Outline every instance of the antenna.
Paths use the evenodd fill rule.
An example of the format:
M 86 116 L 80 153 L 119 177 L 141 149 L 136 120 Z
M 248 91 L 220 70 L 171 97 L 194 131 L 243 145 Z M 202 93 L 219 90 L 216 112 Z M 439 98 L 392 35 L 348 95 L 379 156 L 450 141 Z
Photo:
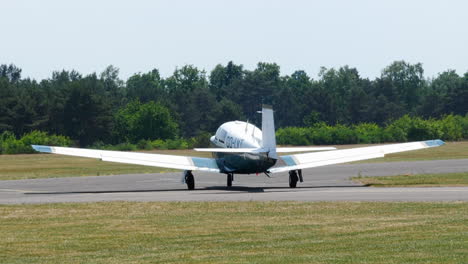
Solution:
M 255 127 L 256 126 L 252 125 L 252 132 L 251 137 L 254 138 Z

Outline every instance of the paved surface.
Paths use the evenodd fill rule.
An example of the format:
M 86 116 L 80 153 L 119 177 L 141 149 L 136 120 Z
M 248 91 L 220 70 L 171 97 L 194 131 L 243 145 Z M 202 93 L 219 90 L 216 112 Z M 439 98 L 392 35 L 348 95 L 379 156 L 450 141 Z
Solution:
M 82 202 L 109 201 L 239 201 L 262 200 L 336 201 L 341 200 L 364 201 L 454 201 L 461 200 L 468 201 L 468 187 L 418 188 L 374 188 L 362 186 L 349 180 L 352 176 L 380 176 L 406 174 L 439 173 L 450 172 L 463 172 L 468 171 L 468 159 L 458 160 L 424 161 L 336 165 L 304 170 L 304 183 L 298 183 L 298 188 L 292 189 L 288 188 L 288 173 L 274 174 L 271 179 L 263 175 L 235 175 L 234 187 L 226 189 L 226 175 L 218 174 L 195 172 L 196 190 L 187 192 L 185 184 L 181 184 L 182 173 L 144 174 L 86 177 L 60 178 L 30 180 L 0 181 L 0 204 L 25 203 Z

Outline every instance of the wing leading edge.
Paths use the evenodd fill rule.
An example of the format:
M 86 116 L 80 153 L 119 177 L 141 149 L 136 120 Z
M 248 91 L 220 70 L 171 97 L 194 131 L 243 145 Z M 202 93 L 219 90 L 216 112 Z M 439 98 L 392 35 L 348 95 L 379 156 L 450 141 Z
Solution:
M 394 144 L 378 146 L 364 147 L 351 149 L 337 150 L 314 153 L 297 154 L 293 155 L 279 156 L 285 162 L 287 166 L 272 168 L 269 171 L 273 173 L 316 167 L 342 163 L 377 158 L 383 157 L 387 154 L 408 151 L 440 146 L 446 144 L 441 140 L 431 140 L 427 141 Z
M 66 155 L 84 157 L 101 159 L 103 161 L 122 163 L 141 165 L 159 167 L 170 168 L 184 170 L 193 170 L 213 172 L 220 172 L 215 160 L 216 159 L 195 157 L 170 155 L 130 152 L 99 150 L 50 146 L 32 145 L 33 149 L 40 152 Z

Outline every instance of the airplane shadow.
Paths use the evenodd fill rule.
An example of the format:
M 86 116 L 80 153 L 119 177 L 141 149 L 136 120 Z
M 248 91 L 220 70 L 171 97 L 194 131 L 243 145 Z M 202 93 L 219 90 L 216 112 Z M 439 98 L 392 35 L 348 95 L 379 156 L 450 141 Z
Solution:
M 171 192 L 178 192 L 182 191 L 189 192 L 195 194 L 199 191 L 204 191 L 208 190 L 213 191 L 224 191 L 221 193 L 230 192 L 238 192 L 257 193 L 261 193 L 267 190 L 275 190 L 283 192 L 294 192 L 300 190 L 312 189 L 335 188 L 349 188 L 364 187 L 368 187 L 368 185 L 322 185 L 320 186 L 305 186 L 293 188 L 272 186 L 270 187 L 259 187 L 237 186 L 228 187 L 224 186 L 216 186 L 204 187 L 200 188 L 190 191 L 185 188 L 175 189 L 160 189 L 126 190 L 101 190 L 91 191 L 93 190 L 85 191 L 64 191 L 52 192 L 54 191 L 46 192 L 25 192 L 22 194 L 29 195 L 52 195 L 75 194 L 95 194 L 118 193 L 130 193 Z M 219 194 L 222 192 L 214 192 L 208 194 Z M 202 193 L 206 195 L 208 193 Z
M 293 188 L 272 186 L 270 187 L 255 187 L 239 186 L 235 186 L 228 188 L 225 186 L 217 186 L 207 187 L 202 190 L 215 190 L 233 192 L 244 192 L 259 193 L 264 192 L 267 190 L 275 190 L 283 192 L 293 192 L 301 190 L 313 189 L 332 188 L 349 188 L 364 187 L 368 187 L 368 185 L 323 185 L 319 186 L 305 186 Z M 217 193 L 211 193 L 214 194 L 219 194 Z

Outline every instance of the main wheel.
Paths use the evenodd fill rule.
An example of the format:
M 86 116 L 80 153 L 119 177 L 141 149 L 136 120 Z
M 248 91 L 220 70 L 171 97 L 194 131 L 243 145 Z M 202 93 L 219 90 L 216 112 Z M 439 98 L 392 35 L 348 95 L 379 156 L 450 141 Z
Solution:
M 233 174 L 232 173 L 228 173 L 227 176 L 227 186 L 230 187 L 232 186 L 233 176 Z
M 194 190 L 195 186 L 195 182 L 193 174 L 192 175 L 191 171 L 187 171 L 185 175 L 185 181 L 187 185 L 187 188 L 190 190 Z
M 298 177 L 296 171 L 289 171 L 289 184 L 290 188 L 296 188 L 297 183 L 298 179 Z

